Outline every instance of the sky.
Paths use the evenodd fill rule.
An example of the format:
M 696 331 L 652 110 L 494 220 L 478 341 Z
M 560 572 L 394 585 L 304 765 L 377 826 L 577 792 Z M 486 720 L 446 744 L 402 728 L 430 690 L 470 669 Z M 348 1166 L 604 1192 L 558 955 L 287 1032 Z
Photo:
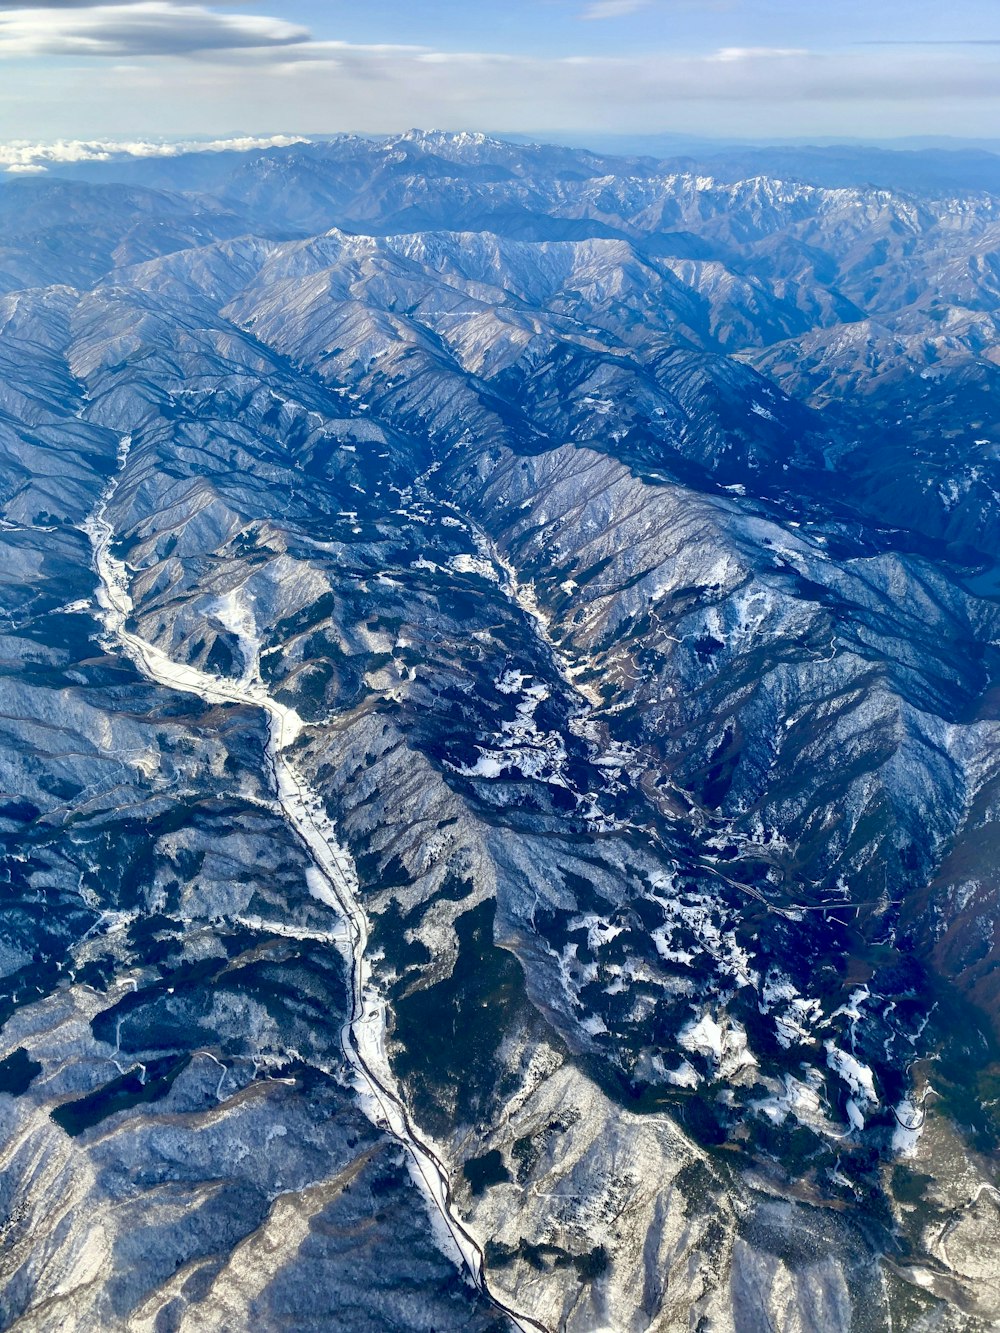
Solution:
M 118 0 L 98 5 L 66 0 L 20 4 L 0 1 L 0 141 L 387 132 L 415 126 L 557 136 L 682 134 L 719 138 L 878 138 L 921 134 L 1000 139 L 1000 3 L 996 0 L 577 0 L 245 0 L 204 5 L 188 0 Z

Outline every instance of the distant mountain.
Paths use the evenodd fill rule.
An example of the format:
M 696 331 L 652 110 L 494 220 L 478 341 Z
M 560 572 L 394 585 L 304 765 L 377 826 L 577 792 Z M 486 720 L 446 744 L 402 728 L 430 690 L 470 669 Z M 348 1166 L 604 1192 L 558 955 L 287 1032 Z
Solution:
M 0 1328 L 674 1329 L 983 1330 L 1000 1320 L 998 854 L 1000 803 L 1000 426 L 997 415 L 1000 193 L 959 182 L 975 155 L 908 154 L 892 185 L 855 180 L 871 151 L 763 150 L 748 172 L 498 141 L 482 135 L 413 132 L 249 152 L 100 165 L 0 185 L 0 470 L 2 762 Z
M 689 168 L 729 182 L 762 174 L 830 188 L 874 187 L 918 194 L 996 192 L 1000 189 L 1000 140 L 973 141 L 920 139 L 857 143 L 817 142 L 757 143 L 724 143 L 678 135 L 644 136 L 597 136 L 560 136 L 560 141 L 601 153 L 653 159 L 675 170 Z

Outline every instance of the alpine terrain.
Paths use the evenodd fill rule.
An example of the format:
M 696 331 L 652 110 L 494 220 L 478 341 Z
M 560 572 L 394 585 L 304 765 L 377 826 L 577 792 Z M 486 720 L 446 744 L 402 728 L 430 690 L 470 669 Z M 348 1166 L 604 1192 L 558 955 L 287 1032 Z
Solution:
M 0 1329 L 36 1331 L 539 1333 L 972 1333 L 1000 1327 L 1000 184 L 984 153 L 942 169 L 942 154 L 801 152 L 662 161 L 416 131 L 254 150 L 87 163 L 2 180 L 0 254 Z

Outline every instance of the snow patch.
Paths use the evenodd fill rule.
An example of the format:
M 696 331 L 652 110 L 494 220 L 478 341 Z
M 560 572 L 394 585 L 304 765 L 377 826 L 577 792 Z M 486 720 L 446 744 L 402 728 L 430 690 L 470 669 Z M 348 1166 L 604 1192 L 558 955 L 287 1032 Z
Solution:
M 875 1087 L 873 1073 L 871 1069 L 849 1053 L 839 1049 L 831 1038 L 823 1044 L 827 1054 L 827 1064 L 848 1086 L 860 1106 L 868 1105 L 877 1106 L 879 1102 Z M 847 1110 L 850 1116 L 850 1102 Z

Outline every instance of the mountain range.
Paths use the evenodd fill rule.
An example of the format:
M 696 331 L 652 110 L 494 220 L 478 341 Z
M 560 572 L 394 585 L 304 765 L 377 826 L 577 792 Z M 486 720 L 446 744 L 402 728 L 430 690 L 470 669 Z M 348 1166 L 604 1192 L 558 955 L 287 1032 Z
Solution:
M 254 151 L 80 166 L 0 184 L 0 656 L 2 891 L 0 898 L 0 1327 L 20 1330 L 397 1329 L 885 1333 L 996 1328 L 1000 1103 L 1000 418 L 1000 182 L 953 184 L 963 165 L 775 149 L 751 171 L 416 130 Z

